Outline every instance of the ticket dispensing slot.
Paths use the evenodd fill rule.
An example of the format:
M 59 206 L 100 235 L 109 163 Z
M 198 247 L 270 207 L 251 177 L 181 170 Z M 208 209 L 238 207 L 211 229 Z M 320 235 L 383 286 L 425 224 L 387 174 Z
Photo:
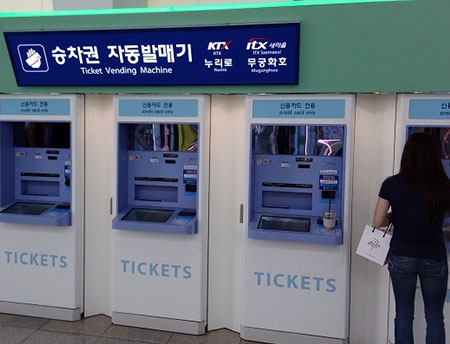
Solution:
M 344 180 L 344 156 L 345 126 L 316 126 L 312 125 L 292 126 L 264 125 L 253 124 L 251 128 L 252 132 L 251 165 L 251 190 L 249 238 L 335 245 L 342 245 L 343 239 L 341 223 L 343 186 L 340 181 Z M 324 229 L 324 214 L 334 214 L 334 228 Z
M 119 157 L 118 162 L 118 214 L 112 223 L 115 229 L 186 234 L 197 234 L 197 207 L 198 125 L 194 124 L 128 123 L 120 123 L 118 130 Z
M 426 126 L 407 126 L 407 131 L 406 136 L 407 138 L 411 135 L 416 132 L 425 132 L 431 135 L 435 139 L 436 145 L 440 151 L 441 159 L 445 172 L 450 179 L 450 126 L 446 127 Z M 447 251 L 450 252 L 450 230 L 444 229 L 443 233 L 444 237 L 446 243 Z M 444 219 L 444 227 L 450 226 L 450 217 L 448 213 Z
M 71 172 L 70 123 L 58 122 L 0 122 L 0 147 L 1 155 L 0 166 L 2 178 L 1 183 L 0 222 L 21 223 L 56 226 L 71 226 L 71 190 L 70 186 Z

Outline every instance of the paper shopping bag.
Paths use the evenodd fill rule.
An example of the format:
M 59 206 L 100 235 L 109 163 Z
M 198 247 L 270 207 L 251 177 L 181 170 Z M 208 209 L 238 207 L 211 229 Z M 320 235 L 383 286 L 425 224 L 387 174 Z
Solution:
M 357 249 L 356 254 L 357 254 L 363 257 L 380 265 L 385 265 L 387 262 L 387 257 L 390 246 L 390 242 L 392 238 L 392 225 L 391 225 L 383 230 L 378 229 L 371 225 L 366 225 L 362 236 Z

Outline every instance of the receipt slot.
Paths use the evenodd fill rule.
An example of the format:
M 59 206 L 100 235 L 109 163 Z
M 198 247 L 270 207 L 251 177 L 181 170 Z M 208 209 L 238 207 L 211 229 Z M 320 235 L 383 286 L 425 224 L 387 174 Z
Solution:
M 209 101 L 209 97 L 170 97 L 164 98 L 119 96 L 115 98 L 117 165 L 116 215 L 113 221 L 113 323 L 194 334 L 204 333 L 206 324 L 206 306 L 208 210 Z
M 353 95 L 327 95 L 293 96 L 261 96 L 249 97 L 247 102 L 249 155 L 247 167 L 248 179 L 248 215 L 246 237 L 244 241 L 244 275 L 243 314 L 241 326 L 241 336 L 247 340 L 277 343 L 317 342 L 322 343 L 345 343 L 348 337 L 349 259 L 350 235 L 350 197 L 354 103 Z
M 0 308 L 0 312 L 67 320 L 78 320 L 83 310 L 83 217 L 84 129 L 83 98 L 79 96 L 51 96 L 0 96 Z
M 438 147 L 445 172 L 450 178 L 450 94 L 432 94 L 410 95 L 405 94 L 397 97 L 396 145 L 395 149 L 396 155 L 395 168 L 396 174 L 400 169 L 400 163 L 404 145 L 409 136 L 416 132 L 425 132 L 430 134 L 435 140 L 437 148 Z M 416 294 L 414 332 L 415 342 L 419 344 L 425 344 L 426 325 L 424 315 L 424 308 L 422 296 L 419 289 Z M 390 343 L 395 343 L 394 330 L 395 306 L 395 300 L 391 287 L 389 318 L 390 318 L 389 335 L 389 339 Z M 449 282 L 446 302 L 444 308 L 444 318 L 450 319 L 450 284 Z M 447 251 L 450 252 L 450 231 L 444 229 L 444 238 L 446 243 Z M 444 225 L 450 224 L 450 217 L 446 216 L 444 220 Z M 450 325 L 447 321 L 446 326 L 446 332 L 450 334 Z M 420 289 L 419 282 L 417 287 Z

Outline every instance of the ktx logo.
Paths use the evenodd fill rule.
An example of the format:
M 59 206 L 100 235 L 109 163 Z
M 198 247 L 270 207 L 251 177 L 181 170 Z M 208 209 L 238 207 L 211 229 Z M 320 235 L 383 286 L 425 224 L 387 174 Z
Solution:
M 229 46 L 233 41 L 231 40 L 227 42 L 209 42 L 208 46 L 208 50 L 229 50 Z
M 268 40 L 270 40 L 270 38 L 266 37 L 254 37 L 249 39 L 246 48 L 246 50 L 266 50 L 267 48 Z

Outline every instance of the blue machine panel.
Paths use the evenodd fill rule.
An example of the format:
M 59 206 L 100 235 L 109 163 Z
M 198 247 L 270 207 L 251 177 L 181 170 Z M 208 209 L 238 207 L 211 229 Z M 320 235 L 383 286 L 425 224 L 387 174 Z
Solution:
M 24 223 L 54 226 L 69 226 L 71 222 L 71 185 L 72 161 L 70 144 L 71 130 L 69 122 L 0 122 L 0 149 L 1 153 L 0 166 L 1 171 L 0 190 L 0 222 Z
M 444 169 L 448 177 L 450 178 L 450 126 L 445 127 L 441 126 L 440 127 L 434 126 L 407 126 L 407 138 L 414 133 L 419 132 L 425 132 L 431 135 L 435 139 L 436 145 L 440 150 L 441 160 L 443 164 Z M 447 251 L 450 252 L 450 231 L 444 231 L 444 237 L 446 241 Z M 446 216 L 445 220 L 444 225 L 450 225 L 450 217 Z
M 252 124 L 251 190 L 249 238 L 339 245 L 343 243 L 342 220 L 343 198 L 344 162 L 345 126 L 324 126 L 306 125 L 298 126 L 260 125 Z M 324 230 L 322 216 L 331 209 L 336 214 L 337 224 L 333 230 Z
M 198 124 L 174 123 L 119 123 L 119 132 L 118 201 L 118 214 L 113 223 L 114 229 L 145 231 L 152 231 L 168 233 L 197 234 L 197 209 L 198 199 L 197 195 L 198 161 Z

